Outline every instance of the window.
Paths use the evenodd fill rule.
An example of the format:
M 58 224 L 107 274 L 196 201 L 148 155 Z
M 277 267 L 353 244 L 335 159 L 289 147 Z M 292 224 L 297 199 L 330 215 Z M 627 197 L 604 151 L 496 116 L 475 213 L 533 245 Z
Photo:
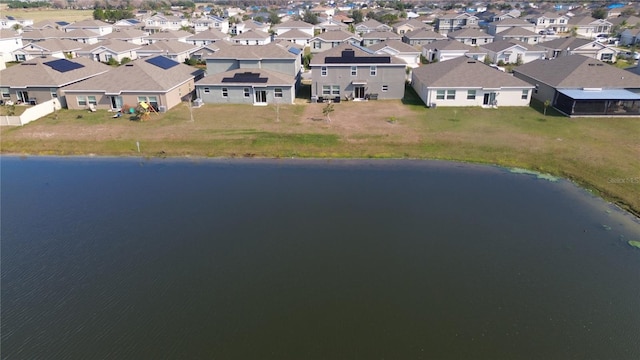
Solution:
M 158 109 L 158 101 L 156 96 L 138 96 L 138 102 L 145 102 L 152 106 L 157 112 Z
M 26 61 L 26 56 L 23 54 L 16 54 L 15 57 L 16 57 L 16 61 L 20 62 L 25 61 Z
M 539 85 L 537 84 L 536 84 L 534 89 L 534 93 L 537 94 L 538 92 Z
M 436 99 L 440 100 L 444 100 L 445 98 L 445 90 L 437 90 L 436 93 Z
M 340 94 L 340 86 L 338 85 L 332 85 L 331 88 L 331 94 L 339 96 Z
M 351 66 L 351 76 L 357 76 L 357 66 Z
M 319 41 L 314 41 L 313 44 L 313 48 L 316 49 L 320 49 L 321 47 L 321 42 Z
M 77 102 L 79 106 L 86 106 L 87 104 L 87 100 L 85 96 L 78 96 L 77 98 Z
M 277 98 L 282 98 L 283 96 L 283 92 L 282 88 L 275 88 L 274 91 L 274 97 Z
M 88 103 L 92 105 L 97 105 L 96 96 L 90 96 L 86 97 L 88 98 Z
M 51 87 L 50 92 L 52 98 L 56 98 L 58 97 L 57 90 L 58 89 L 52 88 Z
M 447 100 L 454 100 L 455 98 L 455 90 L 447 90 L 446 97 Z
M 3 98 L 8 98 L 10 97 L 9 88 L 0 88 L 0 92 Z
M 322 95 L 330 95 L 331 93 L 331 86 L 329 85 L 323 85 L 322 88 Z
M 476 90 L 468 90 L 467 93 L 467 100 L 475 100 L 476 96 Z
M 382 92 L 387 92 L 388 90 L 388 85 L 382 85 Z
M 204 93 L 208 94 L 209 92 L 210 94 L 210 88 L 209 87 L 205 87 L 204 89 Z
M 244 93 L 244 97 L 250 97 L 250 89 L 247 87 L 246 87 L 243 89 Z
M 376 76 L 377 74 L 377 66 L 370 66 L 370 76 Z
M 602 54 L 601 59 L 603 61 L 612 61 L 612 57 L 613 58 L 611 53 L 604 53 L 606 54 Z
M 328 72 L 328 70 L 326 66 L 322 66 L 321 69 L 321 76 L 327 76 Z
M 222 97 L 226 98 L 227 96 L 228 98 L 228 88 L 222 88 Z
M 523 90 L 522 91 L 521 99 L 526 100 L 528 97 L 529 90 L 527 89 Z

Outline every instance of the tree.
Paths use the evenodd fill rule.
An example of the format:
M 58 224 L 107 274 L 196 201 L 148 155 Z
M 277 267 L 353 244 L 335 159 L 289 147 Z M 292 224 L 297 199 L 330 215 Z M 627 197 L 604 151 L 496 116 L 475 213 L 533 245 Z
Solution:
M 600 19 L 606 19 L 608 14 L 608 13 L 606 9 L 607 8 L 601 7 L 594 10 L 593 10 L 591 15 L 593 18 Z
M 270 11 L 268 20 L 271 25 L 276 25 L 281 23 L 281 19 L 276 11 Z
M 302 21 L 315 25 L 319 23 L 318 16 L 314 13 L 308 10 L 307 10 L 303 13 L 302 20 Z
M 335 112 L 334 106 L 332 103 L 328 103 L 323 109 L 323 115 L 326 116 L 327 120 L 327 122 L 331 123 L 330 115 L 334 110 Z
M 359 10 L 354 10 L 351 15 L 351 18 L 353 18 L 355 24 L 357 24 L 363 22 L 363 20 L 364 14 Z
M 545 100 L 543 104 L 544 108 L 543 111 L 543 113 L 546 117 L 547 108 L 550 106 L 551 102 L 548 98 L 547 100 Z

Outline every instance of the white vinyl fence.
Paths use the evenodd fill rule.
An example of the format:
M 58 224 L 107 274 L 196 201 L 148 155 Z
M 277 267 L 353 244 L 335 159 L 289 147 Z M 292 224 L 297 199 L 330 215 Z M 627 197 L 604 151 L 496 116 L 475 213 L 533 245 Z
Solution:
M 21 126 L 45 116 L 52 113 L 57 110 L 60 110 L 61 108 L 60 102 L 56 99 L 52 99 L 45 102 L 31 107 L 27 109 L 19 116 L 0 116 L 0 126 Z

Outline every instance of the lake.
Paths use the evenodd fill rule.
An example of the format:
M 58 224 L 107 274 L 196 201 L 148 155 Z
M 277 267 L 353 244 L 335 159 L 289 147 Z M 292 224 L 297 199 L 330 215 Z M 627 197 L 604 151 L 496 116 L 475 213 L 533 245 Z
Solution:
M 1 334 L 3 359 L 252 359 L 573 359 L 640 359 L 640 250 L 627 245 L 628 240 L 640 240 L 640 223 L 632 216 L 564 180 L 553 182 L 495 167 L 435 161 L 295 160 L 192 160 L 18 157 L 1 158 Z

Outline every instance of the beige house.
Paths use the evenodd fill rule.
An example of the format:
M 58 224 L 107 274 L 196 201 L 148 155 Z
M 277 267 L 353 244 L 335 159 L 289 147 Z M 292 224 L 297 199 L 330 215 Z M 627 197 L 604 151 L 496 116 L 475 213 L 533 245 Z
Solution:
M 329 31 L 323 32 L 314 37 L 310 40 L 312 53 L 319 53 L 329 49 L 333 48 L 342 44 L 347 43 L 352 41 L 360 43 L 361 39 L 354 34 L 347 31 L 341 30 L 335 30 L 333 31 Z
M 125 105 L 134 106 L 141 102 L 146 102 L 153 106 L 155 110 L 160 112 L 168 110 L 184 101 L 190 101 L 195 89 L 194 83 L 203 76 L 203 71 L 161 56 L 137 60 L 114 69 L 108 73 L 71 85 L 65 89 L 68 109 L 85 109 L 93 106 L 98 109 L 119 110 Z
M 104 40 L 96 44 L 88 45 L 77 51 L 77 55 L 80 57 L 85 57 L 90 58 L 95 61 L 104 62 L 109 62 L 112 58 L 119 63 L 124 59 L 134 60 L 138 58 L 137 50 L 143 46 L 119 40 L 113 40 Z

